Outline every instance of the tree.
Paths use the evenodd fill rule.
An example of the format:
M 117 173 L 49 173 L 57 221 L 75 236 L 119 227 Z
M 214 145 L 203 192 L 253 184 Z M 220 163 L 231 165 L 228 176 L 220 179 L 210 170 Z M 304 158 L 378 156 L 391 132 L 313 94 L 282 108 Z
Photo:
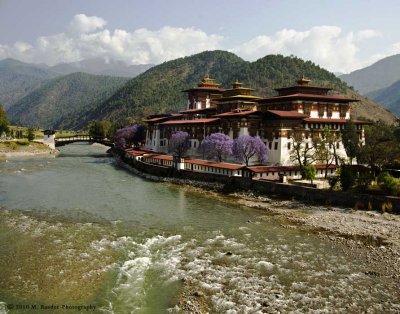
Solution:
M 0 104 L 0 136 L 4 133 L 8 133 L 9 131 L 9 122 L 6 111 L 4 109 L 2 104 Z
M 336 151 L 336 145 L 338 141 L 336 136 L 336 132 L 326 127 L 322 130 L 322 137 L 314 138 L 313 145 L 315 149 L 315 160 L 320 163 L 325 165 L 325 180 L 327 177 L 329 165 L 330 167 L 334 162 L 338 163 L 339 158 Z
M 88 129 L 89 135 L 95 138 L 106 138 L 108 131 L 111 126 L 111 124 L 109 121 L 103 120 L 92 120 L 88 125 Z
M 233 141 L 232 151 L 234 156 L 237 161 L 244 162 L 248 166 L 251 158 L 256 156 L 259 162 L 264 162 L 268 159 L 269 149 L 262 141 L 258 136 L 254 137 L 247 135 L 241 135 Z
M 303 165 L 300 170 L 302 177 L 307 180 L 310 180 L 312 185 L 314 178 L 315 180 L 316 174 L 316 168 L 311 164 L 305 164 L 307 165 Z
M 145 137 L 144 126 L 135 124 L 135 125 L 130 126 L 116 130 L 114 137 L 114 142 L 117 147 L 124 148 L 134 146 L 139 146 L 142 141 L 143 141 Z
M 202 148 L 209 159 L 216 158 L 218 162 L 221 162 L 223 158 L 224 158 L 232 153 L 233 142 L 230 137 L 222 133 L 213 133 L 205 138 L 202 142 Z
M 293 147 L 290 153 L 290 160 L 295 163 L 301 168 L 307 164 L 311 164 L 314 160 L 314 145 L 310 145 L 310 143 L 306 142 L 305 138 L 304 137 L 303 130 L 296 130 L 292 135 Z
M 178 159 L 182 158 L 185 153 L 190 147 L 189 134 L 186 132 L 182 131 L 178 131 L 173 133 L 170 140 L 169 141 L 169 151 L 173 153 L 177 158 Z
M 347 122 L 346 121 L 342 134 L 342 140 L 346 153 L 350 160 L 350 164 L 352 164 L 355 157 L 357 157 L 359 150 L 359 136 L 355 125 L 351 120 Z
M 382 169 L 383 165 L 388 165 L 392 163 L 400 157 L 400 148 L 395 131 L 396 129 L 382 121 L 378 121 L 372 125 L 365 128 L 365 145 L 361 147 L 358 156 L 358 161 L 369 165 L 372 171 L 374 178 L 376 178 L 377 173 L 376 169 Z
M 28 129 L 28 133 L 27 137 L 29 141 L 33 141 L 35 137 L 35 136 L 34 132 L 32 128 L 30 128 Z
M 354 184 L 355 182 L 355 176 L 351 165 L 346 164 L 342 164 L 340 168 L 340 180 L 342 188 L 345 191 L 349 190 Z

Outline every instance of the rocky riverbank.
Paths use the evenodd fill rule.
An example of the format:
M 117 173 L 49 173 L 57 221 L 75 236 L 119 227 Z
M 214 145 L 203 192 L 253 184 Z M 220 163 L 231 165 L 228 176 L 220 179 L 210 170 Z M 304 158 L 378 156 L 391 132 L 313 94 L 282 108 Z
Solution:
M 282 226 L 288 228 L 300 228 L 317 234 L 321 237 L 346 247 L 343 251 L 345 255 L 361 257 L 366 260 L 370 266 L 369 275 L 374 276 L 389 276 L 396 279 L 400 288 L 400 215 L 356 210 L 349 208 L 314 206 L 295 201 L 288 201 L 276 200 L 262 196 L 256 196 L 249 193 L 237 193 L 232 195 L 240 204 L 265 211 L 269 215 L 261 215 L 261 219 L 267 220 L 272 215 L 282 217 Z
M 378 277 L 386 276 L 394 278 L 400 289 L 400 228 L 400 215 L 370 211 L 364 211 L 347 208 L 327 206 L 317 206 L 294 200 L 284 200 L 277 197 L 269 197 L 262 195 L 255 195 L 252 191 L 228 194 L 222 193 L 224 189 L 223 184 L 173 178 L 164 178 L 143 173 L 120 161 L 120 165 L 133 173 L 149 180 L 181 185 L 188 190 L 206 194 L 213 197 L 245 206 L 260 209 L 260 220 L 268 220 L 273 216 L 283 227 L 300 229 L 306 232 L 316 234 L 320 237 L 333 242 L 342 249 L 344 255 L 364 260 L 369 267 L 364 273 L 369 276 Z M 184 313 L 203 313 L 202 309 L 207 308 L 201 290 L 184 283 L 178 304 Z

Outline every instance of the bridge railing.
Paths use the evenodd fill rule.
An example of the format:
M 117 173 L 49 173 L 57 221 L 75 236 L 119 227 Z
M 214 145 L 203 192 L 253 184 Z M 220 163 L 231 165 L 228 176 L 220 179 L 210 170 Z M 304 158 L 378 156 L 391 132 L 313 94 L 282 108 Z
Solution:
M 75 142 L 83 141 L 88 142 L 97 142 L 107 146 L 113 146 L 113 142 L 105 138 L 101 137 L 95 137 L 88 135 L 75 135 L 73 136 L 57 137 L 54 139 L 56 146 L 60 146 Z
M 57 137 L 56 136 L 55 141 L 63 142 L 64 141 L 79 141 L 77 140 L 88 141 L 94 140 L 96 139 L 89 135 L 73 135 L 75 136 Z

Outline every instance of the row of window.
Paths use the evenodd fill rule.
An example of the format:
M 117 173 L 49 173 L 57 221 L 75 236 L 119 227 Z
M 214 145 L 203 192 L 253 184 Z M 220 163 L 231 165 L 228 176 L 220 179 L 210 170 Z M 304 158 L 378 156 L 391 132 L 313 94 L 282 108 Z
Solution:
M 283 173 L 281 172 L 268 172 L 264 173 L 261 173 L 255 174 L 255 177 L 260 177 L 258 178 L 265 177 L 275 177 Z M 284 175 L 291 177 L 293 172 L 294 176 L 296 176 L 301 175 L 299 171 L 295 171 L 295 170 L 293 171 L 287 171 L 289 172 L 284 171 L 283 174 Z M 317 170 L 316 174 L 324 175 L 325 171 L 325 169 L 319 169 L 321 170 Z M 335 170 L 336 169 L 328 169 L 328 174 L 333 174 Z
M 219 168 L 212 167 L 199 165 L 193 164 L 193 170 L 198 171 L 208 172 L 212 173 L 230 175 L 234 175 L 236 171 L 237 176 L 238 175 L 240 175 L 240 170 L 234 171 L 234 170 Z M 191 170 L 191 164 L 185 164 L 185 169 L 187 170 Z

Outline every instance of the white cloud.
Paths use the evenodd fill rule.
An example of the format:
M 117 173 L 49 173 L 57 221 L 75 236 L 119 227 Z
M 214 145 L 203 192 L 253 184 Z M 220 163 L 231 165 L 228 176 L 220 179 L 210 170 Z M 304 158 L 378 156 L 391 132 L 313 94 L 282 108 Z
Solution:
M 300 31 L 292 29 L 284 29 L 273 34 L 260 35 L 236 47 L 222 47 L 223 36 L 213 34 L 208 34 L 201 30 L 189 27 L 183 28 L 165 26 L 158 30 L 150 30 L 143 28 L 130 31 L 119 29 L 111 30 L 106 28 L 108 22 L 100 17 L 79 14 L 75 15 L 63 33 L 40 37 L 32 44 L 17 42 L 12 45 L 0 45 L 0 59 L 10 57 L 33 63 L 44 63 L 52 65 L 62 62 L 71 62 L 100 57 L 106 60 L 122 60 L 130 64 L 140 64 L 149 63 L 158 64 L 162 62 L 208 50 L 223 49 L 230 50 L 247 60 L 252 61 L 269 54 L 294 55 L 306 60 L 310 60 L 329 70 L 336 72 L 348 72 L 366 65 L 378 55 L 361 58 L 359 54 L 359 45 L 382 35 L 377 30 L 367 29 L 354 32 L 344 33 L 340 27 L 334 26 L 317 26 L 305 31 Z M 400 42 L 381 54 L 400 53 Z
M 271 36 L 259 36 L 232 50 L 244 58 L 250 60 L 254 60 L 269 54 L 273 54 L 294 55 L 306 60 L 310 60 L 329 70 L 337 72 L 346 72 L 358 68 L 361 64 L 356 55 L 358 50 L 353 33 L 343 34 L 341 28 L 334 26 L 317 26 L 305 31 L 298 31 L 291 29 L 285 29 L 276 33 Z
M 367 30 L 362 30 L 356 33 L 356 39 L 360 41 L 363 40 L 379 37 L 383 36 L 382 35 L 380 32 L 372 29 L 365 29 Z
M 107 23 L 103 18 L 95 16 L 87 16 L 84 14 L 76 14 L 70 23 L 69 27 L 69 31 L 79 33 L 85 33 L 95 31 L 95 30 L 104 28 Z
M 33 46 L 19 41 L 14 46 L 0 45 L 0 58 L 13 57 L 26 62 L 43 63 L 51 65 L 62 62 L 72 62 L 84 59 L 101 57 L 109 59 L 123 60 L 131 64 L 158 63 L 208 50 L 219 49 L 222 36 L 214 35 L 192 28 L 178 28 L 166 26 L 158 30 L 154 31 L 143 28 L 130 32 L 118 29 L 113 31 L 105 29 L 106 21 L 98 17 L 78 14 L 72 20 L 66 32 L 50 36 L 39 37 Z

